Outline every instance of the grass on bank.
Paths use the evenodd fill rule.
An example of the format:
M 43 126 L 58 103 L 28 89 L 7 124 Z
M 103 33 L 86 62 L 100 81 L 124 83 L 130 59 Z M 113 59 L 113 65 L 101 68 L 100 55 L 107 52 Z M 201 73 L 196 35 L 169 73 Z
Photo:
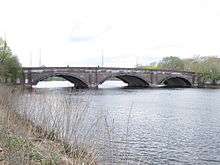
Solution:
M 48 129 L 42 125 L 37 125 L 29 119 L 27 114 L 23 114 L 19 109 L 18 104 L 13 105 L 13 101 L 15 101 L 16 97 L 19 97 L 19 89 L 16 89 L 8 87 L 0 87 L 0 165 L 3 164 L 17 165 L 19 164 L 23 165 L 28 164 L 36 164 L 49 165 L 56 164 L 60 165 L 65 164 L 97 164 L 96 160 L 96 156 L 95 152 L 89 152 L 89 148 L 85 146 L 74 145 L 69 143 L 63 138 L 59 135 L 57 131 L 60 130 L 57 125 L 58 119 L 57 119 L 52 123 L 57 129 Z M 43 121 L 38 121 L 39 123 L 43 123 Z
M 77 96 L 73 99 L 72 95 L 55 93 L 49 94 L 51 93 L 37 92 L 28 92 L 19 88 L 15 89 L 14 87 L 4 87 L 0 86 L 0 131 L 1 137 L 0 144 L 0 154 L 2 157 L 0 160 L 0 165 L 5 162 L 11 165 L 35 164 L 50 165 L 54 164 L 61 165 L 69 164 L 76 165 L 89 165 L 104 164 L 108 165 L 113 164 L 142 164 L 142 157 L 137 156 L 130 152 L 131 146 L 129 142 L 129 127 L 131 120 L 131 106 L 126 124 L 128 128 L 123 132 L 125 136 L 120 138 L 116 137 L 118 129 L 115 128 L 114 121 L 109 114 L 108 111 L 99 111 L 95 114 L 88 111 L 89 107 L 90 98 L 83 99 Z M 117 144 L 117 140 L 124 143 Z M 3 151 L 1 152 L 1 147 Z

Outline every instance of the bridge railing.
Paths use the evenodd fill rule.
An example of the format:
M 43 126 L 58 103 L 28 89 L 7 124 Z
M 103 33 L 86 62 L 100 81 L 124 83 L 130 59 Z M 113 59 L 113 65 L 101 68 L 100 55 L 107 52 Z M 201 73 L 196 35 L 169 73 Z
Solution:
M 195 72 L 185 71 L 170 70 L 162 69 L 153 69 L 135 68 L 130 68 L 108 67 L 24 67 L 22 68 L 24 72 L 31 71 L 37 72 L 46 71 L 46 72 L 49 71 L 61 70 L 66 71 L 85 71 L 89 70 L 106 71 L 116 70 L 127 71 L 133 71 L 156 72 L 174 73 L 191 74 L 196 74 Z

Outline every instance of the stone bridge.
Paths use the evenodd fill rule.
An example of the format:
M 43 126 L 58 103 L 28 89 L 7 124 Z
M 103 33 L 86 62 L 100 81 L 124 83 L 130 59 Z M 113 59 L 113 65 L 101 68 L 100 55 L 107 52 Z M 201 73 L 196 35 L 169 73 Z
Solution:
M 45 80 L 50 77 L 61 77 L 73 83 L 76 88 L 98 88 L 98 86 L 107 80 L 114 78 L 117 78 L 124 82 L 128 84 L 129 87 L 145 87 L 158 86 L 163 85 L 169 87 L 197 87 L 200 81 L 201 77 L 193 72 L 180 71 L 166 70 L 151 70 L 136 68 L 124 68 L 90 67 L 23 67 L 23 77 L 21 83 L 28 86 L 36 85 L 40 81 Z

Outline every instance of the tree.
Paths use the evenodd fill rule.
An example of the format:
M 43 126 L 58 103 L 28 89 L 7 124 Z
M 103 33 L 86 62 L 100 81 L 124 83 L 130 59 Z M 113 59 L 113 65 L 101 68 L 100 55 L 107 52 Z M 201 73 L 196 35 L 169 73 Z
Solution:
M 168 57 L 165 57 L 159 62 L 158 67 L 162 69 L 175 70 L 184 70 L 184 63 L 180 58 L 172 56 Z
M 21 72 L 21 64 L 19 62 L 18 58 L 12 54 L 12 52 L 10 48 L 7 44 L 7 42 L 0 38 L 0 79 L 6 82 L 9 80 L 11 81 L 9 82 L 15 83 L 18 77 L 19 79 Z
M 200 57 L 202 56 L 197 56 L 192 59 L 190 59 L 184 60 L 185 66 L 185 70 L 192 71 L 202 74 L 202 76 L 204 80 L 204 82 L 211 81 L 211 82 L 214 86 L 220 78 L 220 59 L 214 56 L 208 56 Z
M 215 84 L 216 86 L 217 81 L 220 80 L 220 59 L 217 59 L 219 58 L 212 56 L 214 57 L 203 57 L 202 66 L 201 65 L 202 70 L 201 71 L 204 76 L 206 80 L 210 80 L 214 86 Z

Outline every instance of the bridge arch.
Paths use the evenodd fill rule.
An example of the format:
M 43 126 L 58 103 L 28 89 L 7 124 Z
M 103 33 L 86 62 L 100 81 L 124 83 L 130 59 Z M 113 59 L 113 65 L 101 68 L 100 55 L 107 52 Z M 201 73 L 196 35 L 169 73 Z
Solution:
M 178 76 L 174 76 L 170 77 L 167 77 L 163 79 L 160 83 L 161 85 L 165 85 L 167 87 L 181 87 L 183 88 L 192 87 L 192 85 L 190 81 L 186 78 Z
M 39 84 L 37 83 L 39 82 L 48 79 L 46 78 L 55 77 L 60 77 L 74 84 L 75 88 L 87 88 L 89 87 L 85 80 L 84 80 L 81 78 L 77 76 L 68 74 L 54 73 L 56 74 L 52 73 L 54 74 L 49 74 L 43 75 L 39 77 L 38 76 L 35 80 L 34 79 L 32 84 L 35 85 Z
M 128 87 L 148 87 L 149 85 L 149 84 L 144 78 L 144 77 L 138 75 L 128 74 L 122 73 L 118 73 L 120 74 L 112 74 L 103 78 L 104 79 L 100 79 L 102 80 L 98 82 L 98 85 L 100 85 L 106 81 L 112 78 L 116 78 L 122 81 L 127 84 L 128 84 Z

